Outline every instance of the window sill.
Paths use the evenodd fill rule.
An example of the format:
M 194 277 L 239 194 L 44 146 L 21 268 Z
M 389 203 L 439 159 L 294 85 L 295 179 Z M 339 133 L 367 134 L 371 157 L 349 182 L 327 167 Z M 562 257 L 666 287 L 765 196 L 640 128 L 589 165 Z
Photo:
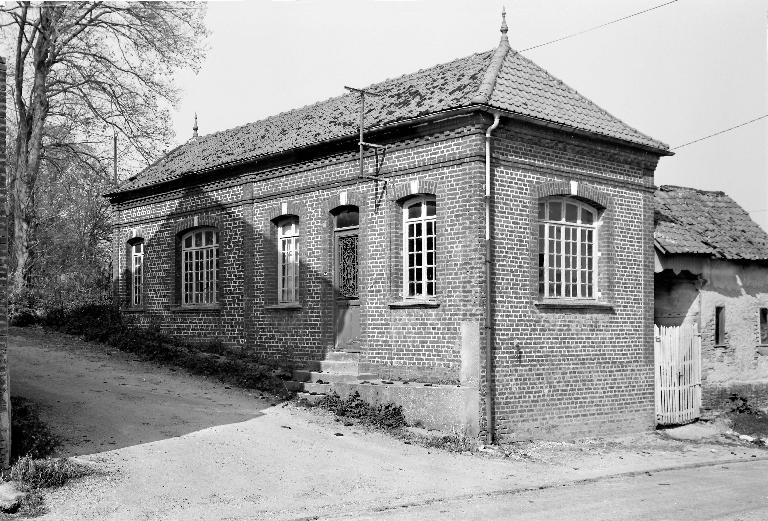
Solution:
M 729 347 L 728 344 L 716 344 L 712 347 L 716 348 L 720 348 L 725 349 Z
M 173 305 L 169 308 L 171 312 L 218 312 L 222 310 L 222 305 L 217 303 L 218 304 L 209 304 L 189 305 L 185 306 Z
M 299 303 L 280 303 L 278 304 L 268 305 L 264 306 L 264 309 L 271 310 L 300 310 L 304 307 Z
M 415 308 L 438 308 L 441 304 L 439 301 L 431 299 L 405 299 L 407 300 L 395 301 L 389 303 L 389 307 L 394 309 Z
M 601 311 L 613 311 L 614 307 L 613 304 L 594 300 L 572 299 L 546 299 L 544 300 L 535 301 L 534 304 L 537 308 L 546 310 L 567 309 L 575 309 Z

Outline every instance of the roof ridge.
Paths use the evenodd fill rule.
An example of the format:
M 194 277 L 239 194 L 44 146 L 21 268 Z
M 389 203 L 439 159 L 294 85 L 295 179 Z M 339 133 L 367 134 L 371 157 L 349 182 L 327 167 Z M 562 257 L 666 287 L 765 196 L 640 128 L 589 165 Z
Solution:
M 680 185 L 666 185 L 660 185 L 656 188 L 661 191 L 670 192 L 678 191 L 680 190 L 691 191 L 702 194 L 709 194 L 722 196 L 729 197 L 724 191 L 718 190 L 706 190 L 693 187 L 689 187 Z
M 493 93 L 499 73 L 503 67 L 504 61 L 508 53 L 511 49 L 507 38 L 503 37 L 495 50 L 479 88 L 477 94 L 471 99 L 471 103 L 484 104 L 488 103 Z

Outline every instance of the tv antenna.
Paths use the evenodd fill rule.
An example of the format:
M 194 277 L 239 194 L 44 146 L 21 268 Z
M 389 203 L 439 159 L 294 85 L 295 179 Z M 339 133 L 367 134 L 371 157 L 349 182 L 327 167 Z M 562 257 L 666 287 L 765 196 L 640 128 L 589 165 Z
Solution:
M 376 181 L 380 180 L 381 169 L 383 165 L 386 153 L 386 146 L 372 143 L 365 142 L 364 137 L 365 124 L 364 120 L 365 108 L 365 95 L 379 97 L 383 94 L 369 90 L 356 88 L 345 86 L 344 88 L 352 92 L 358 93 L 360 97 L 359 134 L 359 172 L 358 177 Z M 364 154 L 366 149 L 371 149 L 374 151 L 375 165 L 375 175 L 371 176 L 365 175 L 364 168 Z M 384 186 L 386 186 L 386 180 L 384 180 Z M 381 152 L 381 156 L 379 158 L 379 152 Z

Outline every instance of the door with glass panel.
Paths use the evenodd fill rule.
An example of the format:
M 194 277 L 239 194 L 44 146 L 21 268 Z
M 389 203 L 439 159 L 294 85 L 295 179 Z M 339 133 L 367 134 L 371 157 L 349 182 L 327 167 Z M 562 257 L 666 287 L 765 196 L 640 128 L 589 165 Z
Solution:
M 333 249 L 334 263 L 333 276 L 334 298 L 335 347 L 338 350 L 355 351 L 359 350 L 360 331 L 359 270 L 359 209 L 355 206 L 343 206 L 333 212 Z

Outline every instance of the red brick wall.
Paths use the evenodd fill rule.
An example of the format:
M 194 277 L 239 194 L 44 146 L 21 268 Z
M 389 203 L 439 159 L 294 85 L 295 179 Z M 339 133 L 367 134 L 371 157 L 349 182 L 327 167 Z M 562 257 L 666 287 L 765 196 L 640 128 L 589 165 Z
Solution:
M 651 427 L 653 423 L 653 351 L 652 334 L 653 292 L 652 237 L 653 215 L 652 197 L 653 175 L 657 157 L 524 126 L 506 124 L 497 129 L 493 140 L 494 190 L 493 198 L 494 264 L 492 305 L 495 323 L 493 345 L 495 420 L 497 435 L 502 439 L 545 438 L 566 435 L 594 434 Z M 601 307 L 548 307 L 537 305 L 538 295 L 536 206 L 541 195 L 570 195 L 570 181 L 578 181 L 578 195 L 604 208 L 599 233 Z
M 156 324 L 170 333 L 195 339 L 216 337 L 235 345 L 244 345 L 272 359 L 294 362 L 320 358 L 333 347 L 334 335 L 330 211 L 339 204 L 340 194 L 346 192 L 348 201 L 361 207 L 360 246 L 361 319 L 365 336 L 365 361 L 382 376 L 455 383 L 459 381 L 460 347 L 457 342 L 461 320 L 481 320 L 482 263 L 477 262 L 481 252 L 482 208 L 482 129 L 448 122 L 438 125 L 434 134 L 418 136 L 391 145 L 383 173 L 387 183 L 357 180 L 357 155 L 353 150 L 309 162 L 244 173 L 236 179 L 169 194 L 161 194 L 122 204 L 116 215 L 116 240 L 124 246 L 115 249 L 122 272 L 126 269 L 126 242 L 134 236 L 145 237 L 145 306 L 127 313 L 142 325 Z M 391 303 L 401 301 L 401 199 L 416 179 L 421 189 L 435 194 L 438 206 L 438 307 L 422 308 L 390 307 Z M 174 235 L 188 228 L 193 217 L 221 220 L 223 300 L 220 309 L 186 310 L 173 306 Z M 284 203 L 288 214 L 299 216 L 301 233 L 300 310 L 276 307 L 276 251 L 273 220 L 281 214 Z M 126 275 L 122 275 L 118 295 L 121 304 L 128 302 Z
M 443 121 L 390 139 L 382 182 L 358 181 L 356 149 L 284 164 L 275 162 L 194 188 L 155 194 L 120 204 L 116 216 L 116 255 L 125 269 L 125 241 L 140 233 L 146 240 L 145 308 L 129 312 L 142 324 L 156 323 L 168 332 L 196 339 L 215 337 L 288 363 L 320 358 L 333 347 L 334 332 L 330 211 L 339 204 L 343 191 L 350 203 L 360 205 L 360 292 L 364 361 L 382 377 L 450 383 L 459 382 L 462 352 L 461 323 L 484 324 L 484 133 L 491 119 L 475 116 Z M 494 189 L 494 358 L 495 420 L 501 438 L 541 437 L 631 429 L 653 425 L 652 331 L 653 293 L 651 242 L 654 156 L 506 121 L 493 139 Z M 542 309 L 535 304 L 535 196 L 573 180 L 580 182 L 580 196 L 591 197 L 605 207 L 601 238 L 603 294 L 607 304 L 599 309 Z M 192 225 L 194 219 L 216 221 L 222 235 L 222 305 L 215 309 L 187 311 L 173 306 L 174 235 Z M 430 306 L 402 307 L 402 201 L 412 193 L 431 193 L 437 200 L 438 295 Z M 299 216 L 301 232 L 300 309 L 275 307 L 276 256 L 273 219 L 283 213 Z M 125 303 L 125 278 L 121 278 L 120 301 Z

